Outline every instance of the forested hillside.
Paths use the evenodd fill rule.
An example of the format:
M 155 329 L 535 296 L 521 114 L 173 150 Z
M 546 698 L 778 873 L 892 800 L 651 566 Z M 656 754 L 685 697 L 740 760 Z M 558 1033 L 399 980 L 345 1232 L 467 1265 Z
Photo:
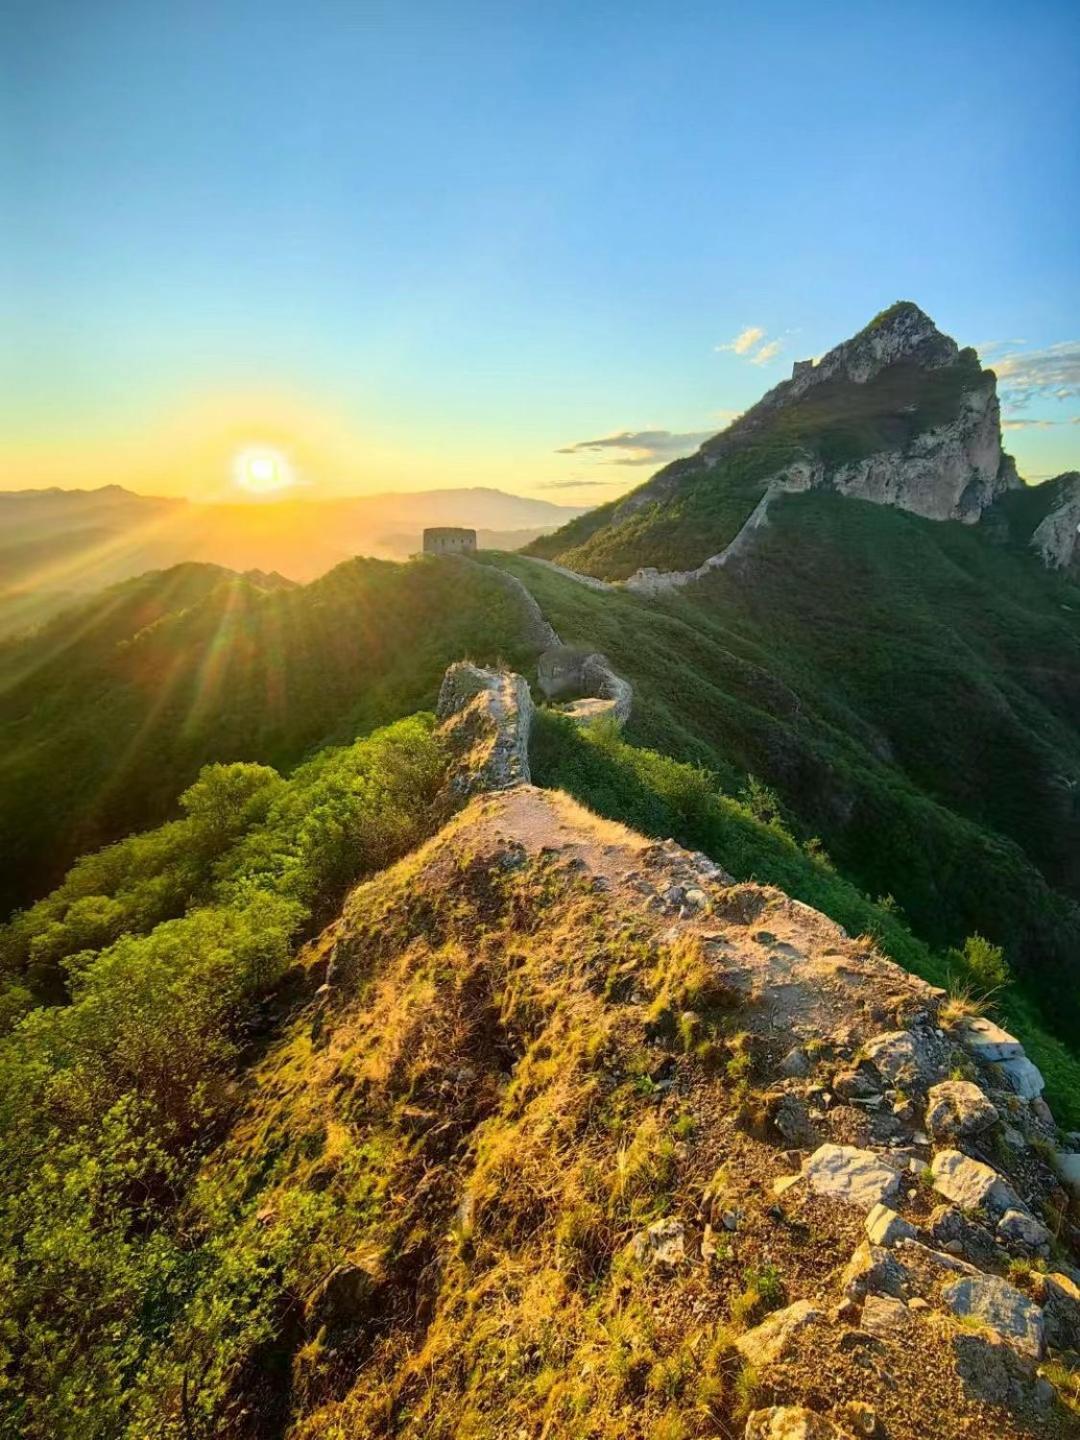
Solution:
M 1004 551 L 976 528 L 932 521 L 852 499 L 814 493 L 780 497 L 746 564 L 666 597 L 643 599 L 618 590 L 599 594 L 528 561 L 506 556 L 500 563 L 525 578 L 565 641 L 595 644 L 636 687 L 628 737 L 665 755 L 703 764 L 735 795 L 756 779 L 773 790 L 777 809 L 802 840 L 819 839 L 838 868 L 870 896 L 888 898 L 932 948 L 955 945 L 975 930 L 1004 946 L 1014 967 L 1043 999 L 1051 1023 L 1077 1035 L 1077 957 L 1080 953 L 1080 734 L 1080 589 L 1030 556 Z
M 0 911 L 41 895 L 79 854 L 175 813 L 176 799 L 206 762 L 244 760 L 289 767 L 319 744 L 351 739 L 381 723 L 432 705 L 445 665 L 467 653 L 483 660 L 523 661 L 520 601 L 496 578 L 476 568 L 431 559 L 403 565 L 371 560 L 352 560 L 303 588 L 261 575 L 246 578 L 212 566 L 186 565 L 123 583 L 69 610 L 26 639 L 0 644 Z

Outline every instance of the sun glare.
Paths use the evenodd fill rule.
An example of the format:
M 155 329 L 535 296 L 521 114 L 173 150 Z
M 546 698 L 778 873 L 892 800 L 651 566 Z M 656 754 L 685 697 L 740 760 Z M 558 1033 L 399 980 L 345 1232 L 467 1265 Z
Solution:
M 296 482 L 291 467 L 285 456 L 271 448 L 247 448 L 235 456 L 233 464 L 233 479 L 238 487 L 252 494 L 265 495 L 290 489 Z

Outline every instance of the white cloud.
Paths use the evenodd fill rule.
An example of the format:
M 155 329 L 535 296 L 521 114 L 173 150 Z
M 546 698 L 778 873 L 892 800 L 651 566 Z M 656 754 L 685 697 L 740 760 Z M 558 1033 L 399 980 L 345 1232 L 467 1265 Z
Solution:
M 766 340 L 768 331 L 762 326 L 748 326 L 730 341 L 715 347 L 716 352 L 729 352 L 748 359 L 752 364 L 763 365 L 774 359 L 783 347 L 783 339 Z
M 776 339 L 761 346 L 751 358 L 751 363 L 758 365 L 764 365 L 776 357 L 783 348 L 783 341 Z
M 566 454 L 590 453 L 596 455 L 611 451 L 616 453 L 606 463 L 621 465 L 638 465 L 659 464 L 691 453 L 712 435 L 713 431 L 691 432 L 672 432 L 665 430 L 643 430 L 635 432 L 626 431 L 595 439 L 578 442 L 560 448 L 557 453 Z
M 993 368 L 998 378 L 1003 400 L 1009 408 L 1023 409 L 1034 399 L 1054 398 L 1060 400 L 1080 398 L 1080 341 L 1064 341 L 1038 350 L 1008 353 L 993 362 Z
M 765 338 L 766 332 L 764 328 L 757 326 L 750 326 L 741 331 L 729 345 L 717 347 L 721 349 L 730 349 L 739 355 L 743 355 L 750 351 L 761 341 Z
M 1034 428 L 1044 429 L 1064 425 L 1080 425 L 1080 416 L 1074 416 L 1069 418 L 1060 420 L 1054 419 L 1020 417 L 1005 419 L 1001 422 L 1003 430 L 1011 430 Z

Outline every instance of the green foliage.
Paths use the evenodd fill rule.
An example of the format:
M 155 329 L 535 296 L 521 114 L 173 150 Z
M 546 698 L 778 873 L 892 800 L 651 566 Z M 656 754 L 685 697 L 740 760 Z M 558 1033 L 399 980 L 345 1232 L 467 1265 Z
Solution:
M 221 1249 L 194 1248 L 177 1210 L 235 1107 L 238 1059 L 257 1028 L 261 1003 L 284 977 L 298 939 L 363 874 L 410 850 L 435 822 L 435 797 L 446 765 L 429 717 L 413 717 L 343 749 L 327 749 L 287 781 L 258 765 L 209 765 L 183 797 L 185 818 L 81 860 L 55 893 L 9 925 L 3 936 L 4 963 L 17 975 L 46 967 L 54 981 L 64 978 L 70 1003 L 30 1009 L 0 1043 L 0 1281 L 5 1291 L 0 1367 L 8 1378 L 0 1396 L 1 1431 L 26 1437 L 111 1437 L 121 1433 L 133 1378 L 198 1284 L 200 1268 L 217 1266 L 212 1315 L 202 1317 L 218 1337 L 205 1374 L 231 1365 L 237 1347 L 248 1348 L 273 1330 L 273 1311 L 292 1256 L 326 1225 L 325 1203 L 315 1191 L 298 1193 L 269 1226 L 247 1216 L 243 1238 Z M 245 1214 L 227 1173 L 196 1186 L 195 1209 L 217 1235 L 217 1246 Z
M 463 656 L 525 664 L 534 652 L 521 643 L 521 601 L 495 577 L 468 563 L 428 559 L 405 565 L 356 558 L 308 585 L 267 589 L 212 566 L 184 565 L 119 584 L 24 638 L 0 644 L 0 915 L 54 887 L 76 856 L 175 815 L 177 797 L 207 763 L 249 760 L 289 770 L 320 745 L 346 742 L 384 723 L 433 705 L 445 667 Z
M 721 571 L 684 593 L 649 602 L 621 592 L 598 594 L 516 556 L 497 562 L 525 578 L 552 622 L 568 643 L 589 638 L 634 685 L 634 707 L 626 736 L 639 745 L 709 769 L 729 796 L 741 792 L 752 775 L 778 795 L 787 827 L 815 853 L 823 845 L 833 866 L 865 894 L 891 896 L 912 932 L 939 954 L 977 932 L 1005 950 L 1017 979 L 1010 1005 L 1022 992 L 1066 1042 L 1080 1035 L 1080 986 L 1062 979 L 1080 980 L 1080 814 L 1072 799 L 1080 779 L 1080 592 L 1067 580 L 994 544 L 975 527 L 930 522 L 889 508 L 813 492 L 777 499 L 746 569 Z
M 948 956 L 950 964 L 964 980 L 970 983 L 976 994 L 987 995 L 1002 990 L 1012 982 L 1012 975 L 1004 956 L 1002 947 L 993 945 L 979 934 L 968 936 L 961 950 L 951 949 Z
M 956 417 L 964 394 L 991 385 L 992 377 L 981 369 L 976 352 L 965 349 L 951 366 L 928 367 L 912 361 L 894 364 L 861 385 L 841 379 L 821 381 L 797 399 L 764 411 L 756 410 L 704 445 L 699 455 L 675 461 L 629 496 L 578 519 L 527 547 L 525 551 L 609 580 L 625 578 L 644 565 L 670 571 L 695 567 L 730 543 L 764 492 L 767 479 L 798 461 L 820 462 L 828 473 L 875 453 L 906 449 L 919 435 Z M 890 318 L 897 306 L 873 320 L 868 330 Z

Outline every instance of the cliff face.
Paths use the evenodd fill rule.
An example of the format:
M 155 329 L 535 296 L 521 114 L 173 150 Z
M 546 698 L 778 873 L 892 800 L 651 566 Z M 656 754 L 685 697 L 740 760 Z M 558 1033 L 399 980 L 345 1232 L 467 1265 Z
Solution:
M 1048 483 L 1057 491 L 1051 508 L 1032 533 L 1031 544 L 1048 566 L 1055 569 L 1080 569 L 1080 471 L 1065 474 Z
M 954 519 L 973 524 L 1001 492 L 1020 485 L 1013 460 L 1001 450 L 998 402 L 992 377 L 990 384 L 964 392 L 956 420 L 918 436 L 907 450 L 897 454 L 886 452 L 840 470 L 831 477 L 832 485 L 841 493 L 883 504 L 890 504 L 934 520 Z
M 954 519 L 973 524 L 1002 491 L 1020 486 L 1013 460 L 1002 450 L 999 407 L 994 372 L 980 368 L 972 350 L 961 351 L 954 340 L 938 331 L 930 318 L 916 306 L 903 301 L 883 313 L 856 336 L 834 348 L 818 361 L 796 362 L 791 379 L 774 388 L 730 430 L 702 447 L 705 454 L 721 458 L 736 443 L 785 419 L 778 412 L 810 409 L 817 399 L 826 399 L 842 422 L 844 397 L 853 411 L 861 410 L 869 388 L 880 392 L 881 410 L 886 413 L 895 387 L 888 381 L 910 377 L 912 370 L 923 372 L 932 389 L 948 393 L 944 413 L 924 428 L 915 426 L 894 445 L 886 431 L 883 444 L 848 463 L 834 464 L 827 454 L 815 464 L 811 487 L 831 488 L 842 494 L 904 509 L 934 520 Z M 918 419 L 918 399 L 899 396 L 898 414 Z M 854 387 L 864 387 L 864 394 L 854 394 Z
M 623 500 L 573 524 L 536 545 L 534 553 L 606 579 L 625 580 L 640 571 L 687 574 L 715 560 L 735 538 L 767 490 L 818 489 L 897 508 L 928 518 L 973 524 L 1004 493 L 1022 488 L 1013 460 L 1003 451 L 996 380 L 972 349 L 962 349 L 913 303 L 900 301 L 818 360 L 796 362 L 791 378 L 776 386 L 731 426 L 703 444 L 695 455 L 673 462 Z

